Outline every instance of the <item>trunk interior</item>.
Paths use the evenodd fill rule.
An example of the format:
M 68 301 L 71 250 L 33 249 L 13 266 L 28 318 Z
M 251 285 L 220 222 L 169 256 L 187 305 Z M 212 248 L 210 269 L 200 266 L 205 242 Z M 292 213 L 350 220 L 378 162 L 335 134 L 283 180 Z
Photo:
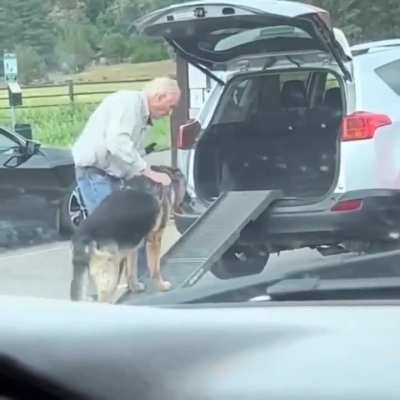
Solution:
M 199 141 L 196 149 L 194 174 L 197 194 L 205 200 L 211 200 L 222 192 L 230 190 L 254 190 L 277 189 L 282 191 L 286 197 L 306 199 L 320 197 L 326 194 L 336 182 L 339 160 L 341 122 L 344 108 L 340 83 L 335 75 L 324 71 L 298 71 L 235 78 L 226 89 L 216 110 L 212 122 Z

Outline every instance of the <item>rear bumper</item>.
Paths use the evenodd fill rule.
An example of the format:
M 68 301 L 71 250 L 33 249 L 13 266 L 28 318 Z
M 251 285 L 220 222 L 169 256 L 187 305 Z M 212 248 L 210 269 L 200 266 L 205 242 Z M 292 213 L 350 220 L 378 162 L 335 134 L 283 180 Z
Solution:
M 328 198 L 318 203 L 303 205 L 291 205 L 289 201 L 279 201 L 263 214 L 261 218 L 243 231 L 240 239 L 246 242 L 266 242 L 276 250 L 281 250 L 330 244 L 335 244 L 344 240 L 385 240 L 390 239 L 400 231 L 400 191 L 390 190 L 364 190 L 332 195 Z M 177 229 L 182 233 L 195 222 L 201 214 L 190 207 L 185 213 L 175 215 Z M 362 206 L 358 209 L 350 211 L 331 211 L 338 202 L 362 199 Z

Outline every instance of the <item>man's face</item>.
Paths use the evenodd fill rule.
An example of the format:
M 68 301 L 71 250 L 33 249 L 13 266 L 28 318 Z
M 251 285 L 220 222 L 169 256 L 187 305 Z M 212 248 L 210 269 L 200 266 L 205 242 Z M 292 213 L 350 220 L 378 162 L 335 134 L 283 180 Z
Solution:
M 168 94 L 163 94 L 155 96 L 152 98 L 149 104 L 150 112 L 152 119 L 158 119 L 170 115 L 174 110 L 178 104 L 180 99 L 180 93 L 166 93 Z

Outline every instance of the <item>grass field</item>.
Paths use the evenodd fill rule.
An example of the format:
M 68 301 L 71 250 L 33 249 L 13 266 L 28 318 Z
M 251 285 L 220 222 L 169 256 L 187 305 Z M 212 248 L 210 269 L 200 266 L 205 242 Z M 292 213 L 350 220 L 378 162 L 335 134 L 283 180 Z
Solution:
M 74 141 L 80 133 L 91 113 L 95 108 L 96 104 L 76 104 L 49 108 L 27 109 L 17 111 L 17 122 L 22 123 L 29 123 L 32 127 L 34 139 L 38 140 L 44 144 L 65 147 L 69 147 Z M 155 122 L 146 141 L 148 143 L 157 142 L 156 150 L 164 150 L 170 148 L 170 123 L 168 118 L 166 118 Z M 0 125 L 9 126 L 11 121 L 10 116 L 3 113 Z
M 46 144 L 60 146 L 70 146 L 79 133 L 96 105 L 108 94 L 102 92 L 112 92 L 122 89 L 140 89 L 144 83 L 108 83 L 108 81 L 119 80 L 150 79 L 157 76 L 173 75 L 175 71 L 174 63 L 170 61 L 140 64 L 125 64 L 92 68 L 80 74 L 63 78 L 74 80 L 74 104 L 70 104 L 67 84 L 57 87 L 23 88 L 24 106 L 29 108 L 16 109 L 17 122 L 32 124 L 34 138 Z M 148 138 L 148 143 L 157 142 L 157 150 L 161 150 L 169 147 L 169 119 L 164 119 L 156 122 Z M 0 125 L 11 126 L 11 113 L 9 109 L 0 109 Z M 6 89 L 0 89 L 0 108 L 8 107 L 8 98 Z M 31 106 L 45 106 L 35 109 Z M 90 83 L 103 81 L 103 83 Z M 88 92 L 91 94 L 81 94 Z

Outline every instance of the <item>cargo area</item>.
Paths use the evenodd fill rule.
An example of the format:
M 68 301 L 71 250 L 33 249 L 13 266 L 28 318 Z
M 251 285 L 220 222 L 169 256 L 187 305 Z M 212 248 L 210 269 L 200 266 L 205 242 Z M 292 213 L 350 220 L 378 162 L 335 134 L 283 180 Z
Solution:
M 254 73 L 237 77 L 229 83 L 215 111 L 212 121 L 199 140 L 195 154 L 194 176 L 197 193 L 205 200 L 212 200 L 222 192 L 230 190 L 255 190 L 274 189 L 281 190 L 286 197 L 317 198 L 329 192 L 336 182 L 340 156 L 339 152 L 340 146 L 341 123 L 344 112 L 340 80 L 335 74 L 324 71 L 297 71 Z

